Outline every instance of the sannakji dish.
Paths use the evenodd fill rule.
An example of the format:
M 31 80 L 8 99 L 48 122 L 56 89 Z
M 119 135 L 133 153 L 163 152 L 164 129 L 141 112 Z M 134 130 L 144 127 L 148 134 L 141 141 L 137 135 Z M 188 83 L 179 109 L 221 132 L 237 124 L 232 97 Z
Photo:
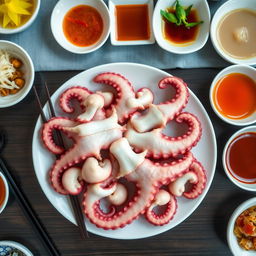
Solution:
M 216 144 L 210 122 L 206 114 L 201 105 L 191 92 L 189 104 L 187 106 L 186 110 L 194 113 L 202 121 L 203 136 L 198 145 L 193 150 L 193 152 L 196 157 L 200 155 L 199 159 L 207 170 L 207 180 L 206 187 L 201 196 L 193 200 L 189 201 L 179 198 L 178 201 L 179 208 L 173 220 L 167 225 L 160 227 L 156 227 L 146 224 L 145 220 L 141 219 L 135 221 L 131 224 L 122 229 L 105 231 L 97 228 L 92 223 L 87 223 L 88 230 L 99 235 L 115 238 L 124 239 L 132 239 L 145 237 L 155 235 L 165 231 L 173 227 L 182 221 L 191 214 L 202 200 L 206 193 L 213 177 L 216 159 Z M 92 90 L 98 90 L 101 86 L 94 88 L 95 84 L 92 83 L 92 78 L 97 74 L 108 71 L 111 72 L 120 73 L 129 78 L 133 85 L 139 86 L 142 84 L 156 84 L 159 80 L 167 75 L 165 72 L 150 67 L 137 64 L 121 63 L 113 64 L 100 66 L 84 72 L 75 77 L 69 81 L 57 92 L 53 98 L 53 102 L 57 103 L 58 95 L 73 84 L 77 84 L 86 86 Z M 45 149 L 41 144 L 39 137 L 38 130 L 41 125 L 39 120 L 34 131 L 33 153 L 35 168 L 37 175 L 41 177 L 45 177 L 45 179 L 38 179 L 48 198 L 57 208 L 60 212 L 74 223 L 74 219 L 65 197 L 59 195 L 54 191 L 53 191 L 48 182 L 48 171 L 53 160 L 52 156 Z M 164 96 L 163 92 L 159 91 L 156 87 L 152 86 L 150 88 L 153 92 L 157 92 L 158 97 Z M 137 74 L 139 69 L 141 77 L 135 76 L 133 75 L 136 70 Z M 207 157 L 202 157 L 201 152 L 207 153 Z M 208 156 L 214 157 L 212 159 L 207 161 Z M 142 76 L 146 80 L 140 81 Z M 135 228 L 139 232 L 134 233 Z M 56 114 L 59 115 L 60 111 Z

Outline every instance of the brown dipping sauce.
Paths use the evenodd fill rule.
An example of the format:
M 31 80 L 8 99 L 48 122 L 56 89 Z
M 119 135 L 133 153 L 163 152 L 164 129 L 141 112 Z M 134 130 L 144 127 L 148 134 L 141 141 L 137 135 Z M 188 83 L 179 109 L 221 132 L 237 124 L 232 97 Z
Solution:
M 226 155 L 226 159 L 227 168 L 231 175 L 236 179 L 241 182 L 248 184 L 252 184 L 256 183 L 256 132 L 246 132 L 238 136 L 229 144 Z
M 3 203 L 6 195 L 5 186 L 5 185 L 1 177 L 0 178 L 0 207 Z
M 147 4 L 141 4 L 137 5 L 117 5 L 115 10 L 116 14 L 116 18 L 117 40 L 120 41 L 144 40 L 149 40 L 150 36 L 149 13 Z
M 221 47 L 226 53 L 235 58 L 240 59 L 246 59 L 251 58 L 256 56 L 256 12 L 248 9 L 237 9 L 230 12 L 223 17 L 218 26 L 217 31 L 217 39 Z

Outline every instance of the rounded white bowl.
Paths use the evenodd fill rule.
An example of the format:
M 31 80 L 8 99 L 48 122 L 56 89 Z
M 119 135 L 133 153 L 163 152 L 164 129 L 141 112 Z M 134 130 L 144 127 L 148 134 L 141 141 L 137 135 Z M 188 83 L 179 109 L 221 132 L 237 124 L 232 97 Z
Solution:
M 4 27 L 0 26 L 0 34 L 11 34 L 21 32 L 28 28 L 34 21 L 36 18 L 38 14 L 40 8 L 41 0 L 34 0 L 35 2 L 34 12 L 33 13 L 29 20 L 24 24 L 21 26 L 17 28 L 12 29 L 6 28 L 2 28 Z
M 25 84 L 23 88 L 18 92 L 15 94 L 9 95 L 4 97 L 0 96 L 0 108 L 3 108 L 11 106 L 16 104 L 26 97 L 25 96 L 29 93 L 34 81 L 34 74 L 35 74 L 33 62 L 28 54 L 23 48 L 16 44 L 12 42 L 3 40 L 0 40 L 0 50 L 6 50 L 11 56 L 16 57 L 22 61 L 23 65 L 22 70 L 24 74 Z
M 229 220 L 227 228 L 227 241 L 230 249 L 234 256 L 251 256 L 255 255 L 255 251 L 247 251 L 241 248 L 238 243 L 236 236 L 235 236 L 233 231 L 234 229 L 235 222 L 238 216 L 245 210 L 251 207 L 256 205 L 256 197 L 254 197 L 244 202 L 235 209 Z
M 210 31 L 210 35 L 212 43 L 215 49 L 220 56 L 229 62 L 233 63 L 234 64 L 238 64 L 255 65 L 256 63 L 256 57 L 255 57 L 248 59 L 241 59 L 235 58 L 231 56 L 222 49 L 217 39 L 217 30 L 219 23 L 226 14 L 234 10 L 242 8 L 247 8 L 256 11 L 256 0 L 229 0 L 219 7 L 219 8 L 214 15 L 212 19 Z
M 193 4 L 193 8 L 197 9 L 199 19 L 204 21 L 200 26 L 198 35 L 195 41 L 191 43 L 185 44 L 173 44 L 168 41 L 164 38 L 163 31 L 163 21 L 159 10 L 164 10 L 170 7 L 174 4 L 175 0 L 158 0 L 154 10 L 153 17 L 153 30 L 155 38 L 159 46 L 165 50 L 172 53 L 181 54 L 186 54 L 198 51 L 204 46 L 207 40 L 209 35 L 210 23 L 210 12 L 208 4 L 206 0 L 191 0 L 181 1 L 180 4 L 187 6 Z
M 7 204 L 9 196 L 9 188 L 8 183 L 5 177 L 1 171 L 0 173 L 0 180 L 1 178 L 3 182 L 5 187 L 5 198 L 3 202 L 0 206 L 0 215 L 1 213 L 5 208 Z
M 224 170 L 229 179 L 237 186 L 244 190 L 256 192 L 256 183 L 252 184 L 248 184 L 241 182 L 232 176 L 228 169 L 227 165 L 226 160 L 227 151 L 228 147 L 233 140 L 241 134 L 248 132 L 256 132 L 256 126 L 249 126 L 239 130 L 232 135 L 226 143 L 226 144 L 223 151 L 222 158 L 222 162 Z
M 23 245 L 19 243 L 14 241 L 10 241 L 4 240 L 5 241 L 0 241 L 0 249 L 2 246 L 3 252 L 4 252 L 8 251 L 12 249 L 17 249 L 24 254 L 26 255 L 24 256 L 33 256 L 32 252 L 27 248 Z
M 108 37 L 110 32 L 110 17 L 108 9 L 104 1 L 100 0 L 94 1 L 96 0 L 72 0 L 74 1 L 66 0 L 61 0 L 57 2 L 57 3 L 52 12 L 51 19 L 51 29 L 54 37 L 59 44 L 65 49 L 73 53 L 80 54 L 84 54 L 92 52 L 100 48 L 104 44 Z M 100 14 L 103 20 L 103 31 L 101 36 L 99 40 L 95 44 L 85 47 L 80 47 L 75 45 L 68 41 L 64 34 L 63 29 L 63 20 L 67 12 L 74 7 L 79 5 L 88 5 L 94 7 Z
M 224 121 L 230 124 L 239 126 L 243 126 L 253 124 L 256 120 L 256 110 L 254 113 L 247 117 L 242 119 L 233 119 L 223 116 L 217 109 L 214 103 L 213 96 L 214 88 L 219 80 L 225 76 L 232 73 L 241 73 L 246 75 L 256 82 L 256 69 L 250 66 L 246 65 L 232 65 L 222 70 L 221 72 L 217 74 L 212 83 L 210 89 L 210 94 L 209 96 L 211 105 L 215 113 Z

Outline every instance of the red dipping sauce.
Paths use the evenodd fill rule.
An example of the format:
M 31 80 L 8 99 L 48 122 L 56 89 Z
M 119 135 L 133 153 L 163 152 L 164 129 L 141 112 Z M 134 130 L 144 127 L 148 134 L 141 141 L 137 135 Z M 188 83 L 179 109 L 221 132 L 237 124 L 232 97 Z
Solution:
M 0 207 L 4 201 L 6 195 L 5 186 L 4 182 L 0 176 Z
M 234 178 L 239 181 L 248 184 L 252 184 L 256 183 L 256 132 L 248 132 L 241 134 L 232 140 L 227 149 L 226 158 L 227 169 Z

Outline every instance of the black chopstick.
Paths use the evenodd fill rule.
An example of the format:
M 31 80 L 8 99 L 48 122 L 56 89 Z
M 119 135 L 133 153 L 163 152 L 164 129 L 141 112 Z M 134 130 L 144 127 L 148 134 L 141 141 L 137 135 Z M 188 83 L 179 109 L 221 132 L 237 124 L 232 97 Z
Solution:
M 89 237 L 86 227 L 80 204 L 77 196 L 71 196 L 72 195 L 69 196 L 73 211 L 80 233 L 81 237 L 84 239 Z M 51 99 L 46 81 L 45 83 L 44 83 L 47 96 L 48 104 L 49 102 L 50 112 L 51 116 L 54 117 L 56 116 L 55 113 Z M 43 122 L 47 122 L 47 118 L 45 116 L 40 99 L 36 90 L 35 86 L 34 85 L 34 90 L 40 111 Z M 57 130 L 56 132 L 57 138 L 56 138 L 59 145 L 65 148 L 64 142 L 62 137 L 60 133 Z
M 50 256 L 60 256 L 60 254 L 47 233 L 44 228 L 33 209 L 30 204 L 25 195 L 22 191 L 18 186 L 11 174 L 2 158 L 0 158 L 0 169 L 4 174 L 7 179 L 10 186 L 24 213 L 33 226 L 35 231 L 36 231 L 40 238 L 45 248 Z

